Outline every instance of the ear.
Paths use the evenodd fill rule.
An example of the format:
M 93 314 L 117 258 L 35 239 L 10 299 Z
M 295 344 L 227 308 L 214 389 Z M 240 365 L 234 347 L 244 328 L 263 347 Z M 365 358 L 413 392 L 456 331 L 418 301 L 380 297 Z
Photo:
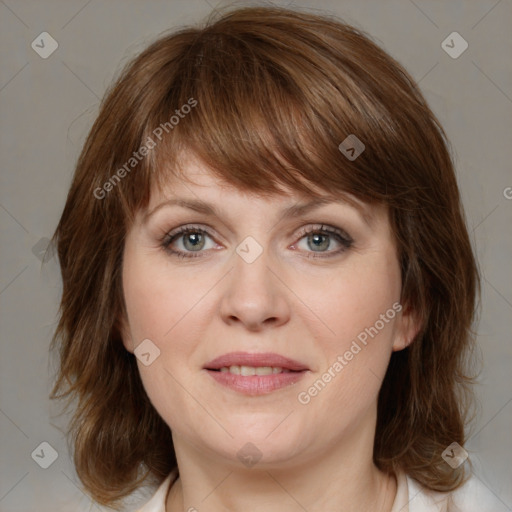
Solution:
M 132 338 L 128 323 L 126 319 L 126 315 L 120 314 L 117 318 L 116 323 L 115 321 L 115 326 L 120 334 L 124 346 L 127 351 L 133 354 L 134 350 L 133 338 Z
M 392 350 L 395 351 L 399 351 L 405 349 L 413 342 L 421 327 L 421 323 L 415 310 L 409 306 L 405 306 L 397 317 L 397 320 L 395 326 L 395 335 Z

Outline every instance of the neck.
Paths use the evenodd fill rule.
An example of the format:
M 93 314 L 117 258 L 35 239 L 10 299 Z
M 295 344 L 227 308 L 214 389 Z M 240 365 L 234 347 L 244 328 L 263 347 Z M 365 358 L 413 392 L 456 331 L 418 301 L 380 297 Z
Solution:
M 396 481 L 394 477 L 383 473 L 374 465 L 372 459 L 374 430 L 363 427 L 355 430 L 350 436 L 339 439 L 313 458 L 302 459 L 298 456 L 284 467 L 283 463 L 257 464 L 251 468 L 240 468 L 240 463 L 227 459 L 221 459 L 198 449 L 173 432 L 173 437 L 180 475 L 167 496 L 166 512 L 177 512 L 207 509 L 212 512 L 245 512 L 249 504 L 252 512 L 318 512 L 328 510 L 336 510 L 340 512 L 390 512 L 396 492 Z

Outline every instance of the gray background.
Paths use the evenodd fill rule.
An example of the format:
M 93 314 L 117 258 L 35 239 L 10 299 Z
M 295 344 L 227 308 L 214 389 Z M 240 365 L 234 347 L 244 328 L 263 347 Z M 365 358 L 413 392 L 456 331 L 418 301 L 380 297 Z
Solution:
M 219 4 L 211 0 L 164 1 L 120 0 L 26 1 L 0 0 L 0 37 L 1 181 L 0 204 L 1 252 L 0 285 L 1 326 L 0 409 L 0 511 L 101 510 L 82 492 L 61 430 L 67 417 L 56 418 L 59 408 L 48 399 L 54 369 L 48 357 L 48 347 L 55 324 L 61 286 L 56 257 L 42 263 L 38 250 L 53 233 L 64 204 L 76 159 L 108 83 L 119 73 L 122 65 L 166 29 L 203 20 Z M 512 398 L 511 366 L 512 269 L 512 202 L 511 147 L 512 102 L 511 37 L 512 6 L 510 0 L 436 1 L 407 0 L 379 1 L 316 1 L 276 2 L 275 4 L 306 7 L 337 15 L 374 36 L 383 48 L 403 64 L 417 81 L 451 139 L 470 232 L 480 263 L 483 280 L 483 311 L 477 333 L 484 365 L 477 391 L 481 407 L 475 430 L 466 447 L 476 467 L 476 476 L 496 495 L 499 510 L 512 510 L 511 466 Z M 470 44 L 467 50 L 454 60 L 442 49 L 441 42 L 455 30 Z M 58 42 L 58 48 L 47 60 L 40 57 L 30 45 L 45 30 Z M 41 468 L 30 455 L 45 441 L 57 451 L 58 457 L 48 469 Z M 146 500 L 148 493 L 134 497 L 134 503 Z

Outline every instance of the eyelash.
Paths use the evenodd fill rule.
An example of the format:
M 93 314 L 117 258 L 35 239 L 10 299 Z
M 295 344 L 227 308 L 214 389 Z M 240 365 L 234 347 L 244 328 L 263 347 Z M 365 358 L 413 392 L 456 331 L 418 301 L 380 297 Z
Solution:
M 341 230 L 330 226 L 326 226 L 322 224 L 320 227 L 306 228 L 300 231 L 299 240 L 310 234 L 315 234 L 330 235 L 336 238 L 338 242 L 342 245 L 342 248 L 328 253 L 322 256 L 313 252 L 309 253 L 306 257 L 312 259 L 333 257 L 340 254 L 348 249 L 352 246 L 353 242 L 352 238 L 347 234 Z M 193 255 L 193 252 L 176 251 L 170 248 L 171 244 L 185 234 L 196 233 L 206 234 L 211 238 L 213 238 L 209 231 L 199 227 L 193 226 L 182 226 L 175 231 L 167 234 L 161 242 L 163 249 L 172 256 L 180 258 L 191 258 L 204 257 L 200 255 L 203 251 L 197 251 L 198 255 Z

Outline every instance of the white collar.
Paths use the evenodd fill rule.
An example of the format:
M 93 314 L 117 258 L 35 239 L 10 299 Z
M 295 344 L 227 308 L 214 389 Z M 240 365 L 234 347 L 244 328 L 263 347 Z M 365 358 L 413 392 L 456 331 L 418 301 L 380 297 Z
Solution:
M 493 512 L 499 510 L 502 504 L 494 496 L 492 492 L 473 475 L 465 484 L 452 493 L 446 493 L 430 491 L 404 473 L 400 471 L 397 475 L 397 491 L 391 512 Z M 165 512 L 166 498 L 172 484 L 178 476 L 178 472 L 175 468 L 160 485 L 150 500 L 136 512 Z

